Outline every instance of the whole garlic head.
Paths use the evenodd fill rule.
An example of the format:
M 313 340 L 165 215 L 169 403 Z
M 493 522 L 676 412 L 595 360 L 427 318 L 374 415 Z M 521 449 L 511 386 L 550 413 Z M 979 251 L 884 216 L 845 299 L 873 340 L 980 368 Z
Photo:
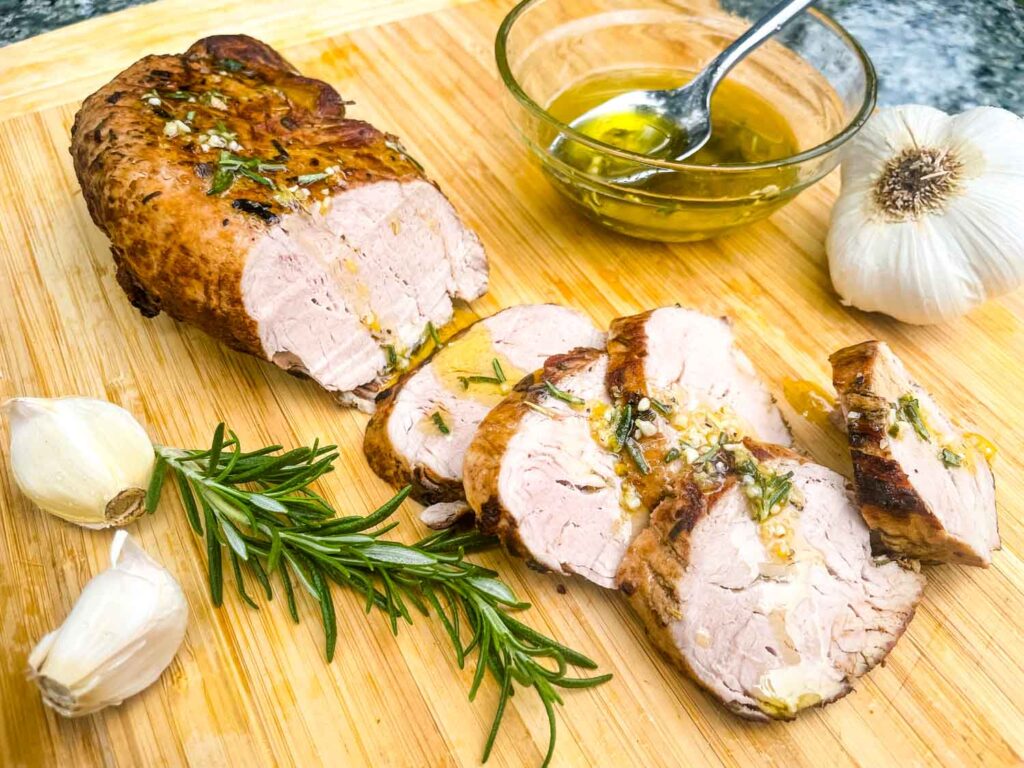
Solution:
M 974 108 L 954 117 L 927 106 L 904 106 L 880 110 L 844 150 L 841 193 L 833 210 L 827 245 L 831 281 L 844 302 L 867 311 L 880 311 L 907 323 L 928 324 L 952 320 L 989 298 L 1009 292 L 1024 282 L 1024 120 L 1008 111 L 991 107 Z
M 174 577 L 133 542 L 124 530 L 115 534 L 111 550 L 111 568 L 102 572 L 89 581 L 62 625 L 42 638 L 29 656 L 30 673 L 42 692 L 44 703 L 66 717 L 82 716 L 121 702 L 153 683 L 170 663 L 183 640 L 187 619 L 187 606 L 184 594 Z
M 148 435 L 129 412 L 107 401 L 81 397 L 59 399 L 15 398 L 4 404 L 10 426 L 10 460 L 15 481 L 24 494 L 45 511 L 71 522 L 90 528 L 102 528 L 129 523 L 143 513 L 145 492 L 154 466 L 154 450 Z

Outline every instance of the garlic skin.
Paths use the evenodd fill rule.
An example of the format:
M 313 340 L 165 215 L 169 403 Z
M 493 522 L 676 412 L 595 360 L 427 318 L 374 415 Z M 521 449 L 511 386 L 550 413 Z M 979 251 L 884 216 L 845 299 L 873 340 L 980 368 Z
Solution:
M 15 481 L 24 494 L 45 511 L 70 522 L 89 528 L 103 528 L 129 523 L 143 513 L 145 493 L 155 462 L 153 445 L 145 431 L 128 411 L 106 401 L 81 397 L 48 399 L 13 398 L 3 405 L 10 422 L 10 460 Z
M 132 541 L 126 531 L 117 531 L 111 549 L 111 568 L 100 573 L 89 581 L 62 625 L 42 638 L 29 656 L 30 675 L 40 688 L 44 703 L 66 717 L 84 716 L 121 702 L 152 684 L 171 662 L 183 640 L 187 621 L 187 604 L 181 588 L 173 576 Z
M 953 320 L 988 299 L 1012 291 L 1024 281 L 1024 119 L 995 107 L 978 107 L 953 117 L 927 106 L 903 106 L 879 110 L 843 152 L 841 192 L 832 212 L 827 248 L 832 284 L 844 303 L 866 311 L 879 311 L 910 324 L 929 324 Z

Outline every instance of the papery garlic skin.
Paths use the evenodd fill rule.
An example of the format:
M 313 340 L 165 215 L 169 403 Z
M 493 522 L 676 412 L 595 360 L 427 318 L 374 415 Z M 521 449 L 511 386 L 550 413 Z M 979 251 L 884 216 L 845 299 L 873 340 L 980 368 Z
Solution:
M 170 663 L 182 643 L 187 621 L 187 603 L 181 588 L 173 576 L 132 541 L 124 530 L 115 534 L 111 550 L 112 567 L 89 580 L 62 626 L 42 638 L 28 657 L 30 673 L 42 692 L 44 703 L 66 717 L 79 717 L 119 703 L 152 684 Z
M 979 107 L 954 116 L 926 106 L 904 106 L 880 110 L 843 151 L 841 193 L 833 210 L 827 245 L 831 282 L 844 303 L 868 311 L 878 311 L 912 324 L 929 324 L 952 320 L 990 298 L 1012 291 L 1024 282 L 1024 119 L 995 107 Z M 889 204 L 882 184 L 888 167 L 923 150 L 930 153 L 936 165 L 935 175 L 918 183 L 924 194 L 917 210 Z
M 81 397 L 50 399 L 21 397 L 10 400 L 4 406 L 10 425 L 10 460 L 15 481 L 24 494 L 45 511 L 68 521 L 90 528 L 102 528 L 129 523 L 143 513 L 145 490 L 149 483 L 155 460 L 153 446 L 146 432 L 129 412 L 107 401 Z

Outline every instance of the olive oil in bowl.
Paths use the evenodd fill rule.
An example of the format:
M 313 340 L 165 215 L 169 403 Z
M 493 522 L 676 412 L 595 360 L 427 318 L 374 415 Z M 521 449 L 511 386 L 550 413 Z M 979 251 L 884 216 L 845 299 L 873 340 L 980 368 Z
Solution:
M 712 133 L 707 144 L 685 160 L 685 166 L 651 175 L 639 183 L 621 183 L 623 179 L 649 166 L 641 158 L 670 161 L 686 146 L 686 138 L 676 126 L 662 119 L 636 112 L 603 116 L 577 127 L 584 135 L 631 154 L 625 157 L 569 139 L 545 145 L 554 148 L 541 159 L 560 190 L 582 206 L 585 212 L 609 227 L 636 236 L 662 240 L 694 240 L 713 236 L 751 219 L 758 219 L 785 203 L 800 189 L 795 169 L 775 163 L 799 152 L 796 136 L 785 116 L 773 103 L 743 84 L 727 79 L 717 88 L 711 103 Z M 560 122 L 568 124 L 609 98 L 628 91 L 676 88 L 688 82 L 696 73 L 678 70 L 648 69 L 603 72 L 575 83 L 557 95 L 546 108 Z

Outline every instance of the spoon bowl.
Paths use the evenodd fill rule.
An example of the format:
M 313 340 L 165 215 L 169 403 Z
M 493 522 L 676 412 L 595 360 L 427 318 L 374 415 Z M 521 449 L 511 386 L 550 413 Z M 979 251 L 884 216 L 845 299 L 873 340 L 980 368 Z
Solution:
M 544 175 L 523 176 L 524 194 L 537 198 L 538 216 L 555 209 L 536 185 L 543 177 L 581 213 L 604 226 L 632 236 L 662 241 L 686 241 L 713 237 L 770 215 L 837 166 L 840 147 L 860 129 L 875 107 L 875 70 L 863 49 L 838 23 L 811 7 L 733 69 L 724 87 L 740 86 L 767 103 L 795 134 L 787 149 L 767 160 L 729 159 L 712 164 L 672 159 L 671 131 L 648 113 L 637 115 L 649 130 L 613 136 L 616 121 L 608 119 L 600 139 L 571 125 L 579 115 L 617 95 L 633 90 L 672 90 L 686 83 L 750 26 L 750 21 L 701 0 L 523 0 L 503 21 L 496 42 L 497 67 L 507 89 L 506 110 L 517 137 Z M 606 82 L 622 73 L 621 86 L 596 89 L 579 110 L 559 111 L 556 102 L 588 81 Z M 549 226 L 573 226 L 571 218 L 553 216 Z M 753 0 L 755 15 L 771 3 Z
M 664 127 L 665 141 L 651 152 L 629 147 L 613 140 L 613 144 L 658 159 L 681 161 L 695 154 L 708 143 L 712 132 L 711 99 L 717 86 L 733 67 L 816 0 L 780 0 L 739 37 L 714 58 L 687 84 L 676 89 L 634 90 L 617 95 L 576 118 L 569 126 L 582 133 L 598 138 L 592 127 L 604 120 L 621 116 L 636 115 Z M 658 169 L 639 169 L 611 179 L 613 183 L 628 186 L 641 185 L 662 171 Z M 558 153 L 565 140 L 561 133 L 552 144 L 552 151 Z

